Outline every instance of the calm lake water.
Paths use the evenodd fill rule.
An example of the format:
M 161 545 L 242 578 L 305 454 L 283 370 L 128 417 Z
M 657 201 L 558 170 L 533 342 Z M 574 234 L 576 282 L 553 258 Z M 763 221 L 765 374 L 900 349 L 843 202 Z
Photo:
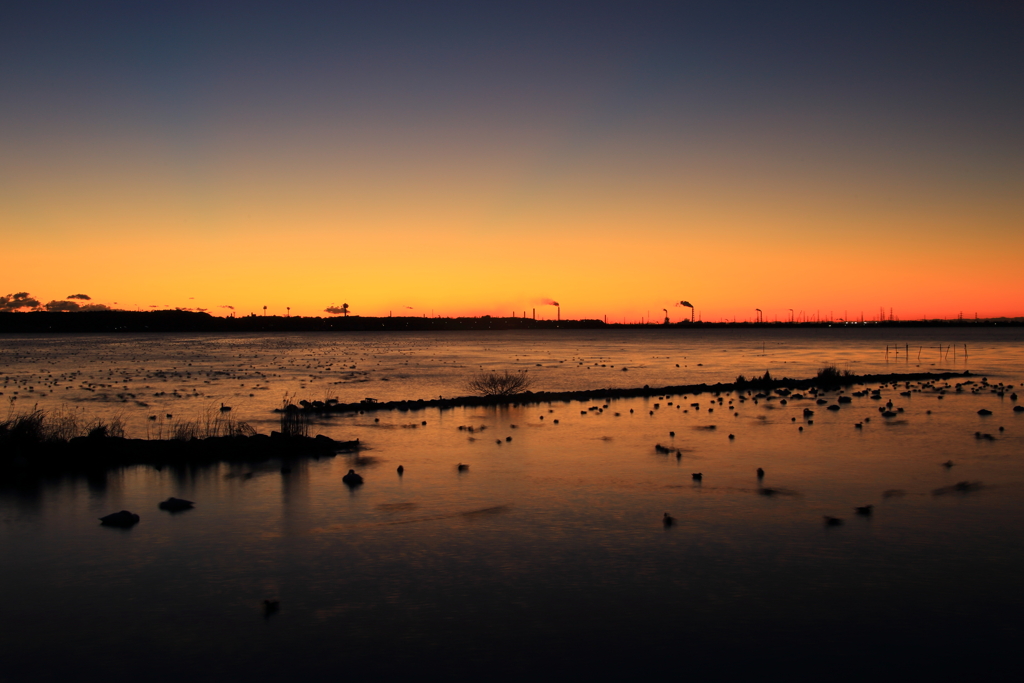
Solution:
M 365 443 L 360 454 L 292 461 L 285 475 L 280 461 L 161 470 L 139 466 L 88 477 L 13 483 L 0 479 L 0 577 L 5 593 L 0 633 L 0 679 L 217 680 L 405 679 L 412 676 L 515 680 L 693 674 L 781 679 L 1002 675 L 1022 635 L 1024 552 L 1024 414 L 1012 411 L 1024 377 L 1024 346 L 1020 330 L 854 330 L 837 328 L 811 331 L 651 331 L 239 336 L 200 335 L 0 337 L 3 396 L 17 409 L 79 410 L 82 418 L 121 416 L 131 437 L 167 435 L 176 421 L 232 406 L 231 416 L 266 432 L 278 426 L 271 410 L 290 398 L 397 399 L 463 395 L 467 377 L 480 369 L 528 369 L 538 391 L 733 381 L 737 374 L 807 377 L 829 362 L 858 373 L 972 370 L 970 380 L 849 388 L 881 390 L 879 399 L 858 395 L 835 412 L 836 392 L 786 401 L 725 394 L 336 416 L 314 423 L 313 432 Z M 130 531 L 100 527 L 97 517 L 123 509 L 142 515 Z M 173 515 L 156 508 L 169 495 L 196 501 L 196 509 Z M 352 467 L 366 478 L 355 490 L 340 481 Z M 280 611 L 266 616 L 263 600 L 280 600 Z M 853 507 L 872 504 L 873 515 L 857 516 Z M 840 526 L 826 526 L 825 515 L 843 518 Z M 878 413 L 891 400 L 896 417 Z

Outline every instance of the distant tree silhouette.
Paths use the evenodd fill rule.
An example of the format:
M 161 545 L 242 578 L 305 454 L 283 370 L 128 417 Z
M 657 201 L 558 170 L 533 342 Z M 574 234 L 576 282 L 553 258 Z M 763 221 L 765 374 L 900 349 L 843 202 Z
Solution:
M 40 307 L 40 302 L 36 299 L 32 297 L 26 292 L 20 292 L 0 297 L 0 311 L 11 312 L 26 309 L 32 310 Z
M 349 313 L 349 306 L 346 302 L 339 306 L 332 304 L 323 311 L 330 314 L 335 315 L 341 314 L 347 317 Z

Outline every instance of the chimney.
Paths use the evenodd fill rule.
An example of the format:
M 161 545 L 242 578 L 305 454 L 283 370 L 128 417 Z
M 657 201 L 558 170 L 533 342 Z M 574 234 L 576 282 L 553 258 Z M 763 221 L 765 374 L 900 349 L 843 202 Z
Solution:
M 534 320 L 536 319 L 536 315 L 535 308 L 533 308 L 532 311 L 532 316 Z
M 560 307 L 557 307 L 557 320 L 560 321 Z

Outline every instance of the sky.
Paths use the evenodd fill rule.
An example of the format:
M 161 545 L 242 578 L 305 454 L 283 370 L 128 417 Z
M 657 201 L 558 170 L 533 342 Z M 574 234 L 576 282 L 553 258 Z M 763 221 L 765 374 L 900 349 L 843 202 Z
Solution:
M 346 302 L 356 315 L 557 315 L 546 300 L 558 300 L 563 318 L 607 318 L 611 321 L 689 317 L 688 300 L 702 320 L 785 319 L 797 315 L 867 320 L 891 309 L 900 318 L 1024 316 L 1024 10 L 1012 1 L 932 2 L 514 2 L 243 2 L 17 2 L 6 6 L 0 28 L 0 295 L 24 291 L 44 303 L 78 293 L 119 309 L 192 308 L 222 313 L 315 315 Z

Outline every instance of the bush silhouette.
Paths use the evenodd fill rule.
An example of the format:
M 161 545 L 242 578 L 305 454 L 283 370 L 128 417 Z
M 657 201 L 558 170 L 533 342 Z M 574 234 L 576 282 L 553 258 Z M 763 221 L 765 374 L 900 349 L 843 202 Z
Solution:
M 527 376 L 526 371 L 513 372 L 507 371 L 499 371 L 482 372 L 472 377 L 468 382 L 468 388 L 475 393 L 485 396 L 509 396 L 526 391 L 533 383 L 533 379 Z

